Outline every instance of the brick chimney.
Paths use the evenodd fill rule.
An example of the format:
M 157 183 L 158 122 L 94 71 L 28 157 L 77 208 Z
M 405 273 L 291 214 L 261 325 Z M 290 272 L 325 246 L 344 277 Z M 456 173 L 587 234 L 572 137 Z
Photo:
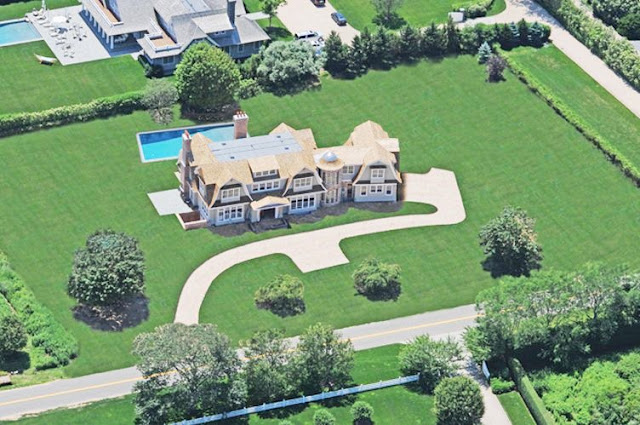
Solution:
M 227 14 L 230 21 L 233 26 L 235 26 L 235 18 L 236 4 L 236 0 L 227 0 Z
M 239 139 L 248 137 L 248 124 L 249 118 L 247 114 L 240 110 L 237 110 L 233 117 L 234 129 L 234 139 Z
M 182 147 L 180 160 L 181 164 L 180 169 L 180 173 L 181 191 L 184 197 L 188 199 L 190 197 L 189 188 L 188 176 L 189 164 L 189 159 L 192 153 L 191 144 L 192 140 L 189 133 L 186 129 L 182 136 Z

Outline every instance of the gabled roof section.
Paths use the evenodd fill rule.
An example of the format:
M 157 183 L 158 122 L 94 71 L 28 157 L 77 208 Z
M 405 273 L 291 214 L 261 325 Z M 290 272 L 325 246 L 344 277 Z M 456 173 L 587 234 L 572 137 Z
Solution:
M 304 149 L 309 150 L 317 149 L 317 146 L 313 132 L 310 128 L 300 129 L 302 130 L 297 130 L 283 122 L 273 129 L 269 134 L 277 134 L 290 133 L 294 138 Z
M 265 156 L 252 158 L 248 159 L 248 163 L 250 168 L 253 173 L 274 170 L 279 170 L 280 166 L 274 155 L 267 155 Z
M 358 146 L 369 145 L 375 141 L 389 138 L 388 134 L 379 124 L 369 120 L 355 127 L 345 145 Z

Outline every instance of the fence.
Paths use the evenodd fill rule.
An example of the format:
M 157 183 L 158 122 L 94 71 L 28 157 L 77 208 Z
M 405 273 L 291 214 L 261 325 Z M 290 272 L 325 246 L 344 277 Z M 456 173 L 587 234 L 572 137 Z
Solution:
M 354 394 L 395 386 L 416 382 L 418 381 L 419 375 L 413 375 L 375 383 L 367 384 L 344 389 L 307 396 L 265 404 L 258 406 L 249 407 L 233 411 L 214 415 L 190 420 L 182 421 L 171 425 L 197 425 L 252 414 L 303 404 Z

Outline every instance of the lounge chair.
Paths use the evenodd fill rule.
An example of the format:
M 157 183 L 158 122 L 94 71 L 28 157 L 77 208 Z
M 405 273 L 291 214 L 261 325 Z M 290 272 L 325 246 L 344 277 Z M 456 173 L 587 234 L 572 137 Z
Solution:
M 42 64 L 52 65 L 58 61 L 56 60 L 58 59 L 49 57 L 38 55 L 39 54 L 34 54 L 34 55 L 38 61 Z
M 52 37 L 57 37 L 59 36 L 59 32 L 57 30 L 53 30 L 48 34 Z
M 67 42 L 66 38 L 62 37 L 61 37 L 59 38 L 58 38 L 55 44 L 57 45 L 62 44 L 68 43 Z

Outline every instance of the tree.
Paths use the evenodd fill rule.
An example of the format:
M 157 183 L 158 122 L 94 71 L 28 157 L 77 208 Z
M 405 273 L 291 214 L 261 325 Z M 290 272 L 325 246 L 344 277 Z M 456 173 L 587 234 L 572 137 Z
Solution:
M 406 25 L 400 30 L 398 44 L 398 52 L 401 59 L 407 62 L 413 62 L 420 58 L 420 32 L 410 25 Z
M 305 306 L 303 297 L 304 287 L 301 280 L 290 275 L 278 275 L 274 280 L 257 290 L 254 297 L 256 305 L 260 308 L 267 309 L 274 313 L 282 317 L 299 314 L 305 311 Z
M 527 22 L 523 19 L 518 22 L 517 26 L 517 30 L 519 35 L 519 45 L 524 46 L 530 45 L 529 26 Z
M 630 14 L 636 13 L 640 13 L 640 3 L 636 0 L 592 0 L 594 14 L 606 23 L 610 25 L 617 26 L 619 21 Z
M 346 73 L 348 77 L 355 78 L 365 74 L 368 69 L 368 57 L 361 36 L 357 35 L 353 39 L 348 53 Z
M 335 417 L 326 409 L 320 409 L 315 413 L 313 417 L 314 425 L 335 425 L 336 421 Z
M 507 66 L 506 61 L 500 56 L 493 54 L 487 61 L 487 73 L 489 82 L 495 82 L 504 80 L 503 73 Z
M 9 315 L 0 316 L 0 360 L 14 352 L 22 350 L 27 345 L 27 335 L 23 323 L 13 314 L 7 314 Z
M 420 374 L 418 383 L 421 389 L 427 393 L 431 393 L 441 380 L 455 375 L 458 368 L 456 364 L 461 358 L 461 350 L 458 344 L 454 341 L 450 339 L 440 341 L 431 339 L 428 335 L 419 336 L 412 342 L 404 346 L 399 353 L 399 358 L 400 368 L 403 374 L 408 375 Z
M 506 206 L 499 216 L 493 219 L 481 229 L 479 234 L 480 244 L 486 256 L 485 266 L 495 275 L 509 274 L 514 276 L 527 275 L 534 269 L 539 269 L 542 258 L 542 248 L 537 241 L 537 235 L 534 228 L 535 220 L 529 217 L 525 211 L 519 208 Z M 501 74 L 505 61 L 496 56 L 492 56 L 487 64 L 490 81 L 496 81 L 496 74 Z
M 622 18 L 619 22 L 617 29 L 620 34 L 626 37 L 631 40 L 640 40 L 640 10 L 636 13 L 631 13 Z
M 112 230 L 100 230 L 88 237 L 85 247 L 76 251 L 72 270 L 67 287 L 68 293 L 80 303 L 85 305 L 94 307 L 115 306 L 133 296 L 142 293 L 144 289 L 144 256 L 136 239 L 123 233 L 117 233 Z
M 347 45 L 343 44 L 338 34 L 334 31 L 332 31 L 326 40 L 324 48 L 324 52 L 326 57 L 324 67 L 331 75 L 341 75 L 346 71 L 348 64 L 348 52 L 349 50 Z
M 147 84 L 144 91 L 142 102 L 145 107 L 149 112 L 153 120 L 159 124 L 169 124 L 173 119 L 173 111 L 172 107 L 179 99 L 178 93 L 174 83 L 168 79 L 152 79 Z
M 397 299 L 401 291 L 400 274 L 400 266 L 396 264 L 389 264 L 381 262 L 375 258 L 370 258 L 363 261 L 355 271 L 352 276 L 355 288 L 358 293 L 373 299 Z
M 298 90 L 317 80 L 321 66 L 321 58 L 317 56 L 314 48 L 311 44 L 301 41 L 290 42 L 276 41 L 269 45 L 262 54 L 262 60 L 257 69 L 257 76 L 260 83 L 266 88 L 278 93 L 287 93 Z
M 370 64 L 372 68 L 381 69 L 389 69 L 394 65 L 393 43 L 393 38 L 394 36 L 382 27 L 378 27 L 378 30 L 372 35 L 372 49 L 370 58 Z
M 300 337 L 300 341 L 293 359 L 293 365 L 292 369 L 299 388 L 306 393 L 313 393 L 342 388 L 353 380 L 350 375 L 354 362 L 354 350 L 350 341 L 342 341 L 331 327 L 319 323 L 309 327 L 304 334 Z
M 277 13 L 277 9 L 282 5 L 286 5 L 286 0 L 260 0 L 262 5 L 262 12 L 269 16 L 269 21 L 268 28 L 271 29 L 272 27 L 272 21 L 273 17 L 275 17 Z
M 521 36 L 518 25 L 517 25 L 513 22 L 512 22 L 508 24 L 508 27 L 511 33 L 511 40 L 510 45 L 513 47 L 517 47 L 520 43 L 520 38 Z M 525 25 L 526 27 L 526 23 L 525 21 Z
M 237 66 L 227 53 L 205 42 L 200 42 L 190 47 L 185 53 L 175 72 L 176 85 L 181 101 L 189 108 L 200 111 L 215 111 L 233 102 L 240 83 L 241 75 Z
M 515 47 L 514 40 L 514 35 L 509 25 L 505 24 L 496 24 L 496 34 L 497 40 L 500 45 L 503 49 L 509 50 Z
M 483 64 L 485 64 L 488 60 L 492 54 L 492 50 L 489 44 L 486 41 L 482 43 L 482 44 L 478 50 L 478 63 Z
M 257 331 L 249 341 L 243 345 L 244 356 L 248 359 L 244 368 L 250 403 L 255 405 L 284 399 L 291 394 L 292 390 L 289 380 L 289 364 L 292 356 L 290 347 L 283 338 L 283 332 L 278 330 Z
M 477 383 L 467 377 L 461 376 L 444 379 L 437 387 L 434 392 L 434 408 L 439 425 L 475 425 L 480 424 L 485 409 L 480 388 Z
M 531 26 L 529 29 L 529 37 L 531 46 L 536 47 L 542 47 L 544 43 L 544 31 L 541 25 L 536 21 Z
M 446 43 L 444 35 L 441 29 L 436 24 L 432 22 L 430 26 L 426 27 L 421 34 L 421 51 L 425 56 L 430 57 L 440 56 L 446 52 Z
M 372 407 L 369 403 L 362 401 L 356 401 L 351 408 L 351 414 L 353 418 L 353 425 L 372 425 L 372 418 L 374 411 Z
M 459 53 L 460 49 L 460 35 L 459 30 L 451 18 L 449 18 L 446 24 L 444 32 L 446 43 L 446 50 L 448 53 L 455 54 Z
M 219 332 L 214 325 L 208 324 L 187 326 L 179 323 L 161 325 L 150 333 L 142 333 L 135 338 L 133 345 L 133 354 L 139 357 L 137 369 L 148 378 L 135 383 L 136 424 L 154 424 L 176 422 L 217 412 L 222 412 L 239 408 L 245 405 L 246 397 L 246 387 L 240 372 L 241 363 L 228 338 Z
M 397 10 L 404 4 L 404 0 L 371 0 L 374 7 L 379 18 L 380 24 L 387 26 L 393 26 L 394 22 L 399 20 L 397 14 Z

